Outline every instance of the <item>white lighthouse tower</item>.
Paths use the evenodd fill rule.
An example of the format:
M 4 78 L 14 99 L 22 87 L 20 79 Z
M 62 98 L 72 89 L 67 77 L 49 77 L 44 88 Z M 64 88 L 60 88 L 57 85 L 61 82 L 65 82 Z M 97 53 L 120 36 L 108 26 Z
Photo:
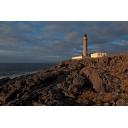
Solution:
M 87 43 L 88 38 L 87 40 L 87 34 L 85 34 L 82 39 L 83 50 L 82 54 L 83 58 L 87 57 L 88 55 L 88 53 L 87 46 L 88 48 Z
M 82 44 L 83 50 L 82 51 L 82 55 L 73 57 L 71 58 L 74 59 L 78 60 L 81 59 L 85 59 L 88 55 L 87 46 L 87 42 L 88 38 L 87 40 L 87 34 L 84 34 L 83 38 L 82 36 Z

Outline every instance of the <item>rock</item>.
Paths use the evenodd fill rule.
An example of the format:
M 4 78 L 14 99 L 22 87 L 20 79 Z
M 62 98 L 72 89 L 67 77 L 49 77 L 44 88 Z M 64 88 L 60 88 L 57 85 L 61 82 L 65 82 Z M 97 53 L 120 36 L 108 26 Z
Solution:
M 83 74 L 89 79 L 93 86 L 93 88 L 96 89 L 94 90 L 98 92 L 103 90 L 102 81 L 102 80 L 99 75 L 94 68 L 84 68 L 81 70 L 81 74 Z
M 10 105 L 15 106 L 13 105 L 19 106 L 24 105 L 22 106 L 34 105 L 38 106 L 43 105 L 43 106 L 48 105 L 46 106 L 56 105 L 61 106 L 66 105 L 64 106 L 75 105 L 80 106 L 91 105 L 96 105 L 100 106 L 102 105 L 106 106 L 113 105 L 128 105 L 128 54 L 123 56 L 116 56 L 106 57 L 94 59 L 90 59 L 88 58 L 84 60 L 72 60 L 64 61 L 44 71 L 42 71 L 32 74 L 24 76 L 17 77 L 13 79 L 5 78 L 0 80 L 0 105 Z
M 0 80 L 0 86 L 5 84 L 10 80 L 12 80 L 8 77 L 5 78 L 1 79 Z
M 104 103 L 104 106 L 109 106 L 109 103 Z
M 126 101 L 124 99 L 120 99 L 116 101 L 116 105 L 119 106 L 125 106 L 126 105 Z

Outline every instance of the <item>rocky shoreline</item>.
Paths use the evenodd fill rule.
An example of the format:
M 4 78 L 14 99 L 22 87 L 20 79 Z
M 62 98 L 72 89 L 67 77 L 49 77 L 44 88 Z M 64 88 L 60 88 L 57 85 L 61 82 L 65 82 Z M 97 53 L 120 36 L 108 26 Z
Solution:
M 128 105 L 128 55 L 119 56 L 115 56 L 107 57 L 96 59 L 87 59 L 86 61 L 80 60 L 72 60 L 64 61 L 46 70 L 35 73 L 14 78 L 15 79 L 5 78 L 0 80 L 0 105 L 13 106 L 31 106 L 35 105 L 56 106 L 54 105 L 61 106 L 96 106 L 103 105 L 107 106 L 112 105 L 116 106 L 123 105 Z

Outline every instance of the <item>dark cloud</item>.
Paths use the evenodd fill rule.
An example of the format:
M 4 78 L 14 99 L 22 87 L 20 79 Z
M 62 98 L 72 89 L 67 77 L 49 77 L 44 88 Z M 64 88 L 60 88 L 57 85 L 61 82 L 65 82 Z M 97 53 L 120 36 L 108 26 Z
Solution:
M 32 21 L 30 22 L 0 22 L 0 62 L 35 62 L 54 61 L 66 59 L 70 58 L 72 56 L 81 54 L 82 44 L 82 35 L 85 33 L 89 34 L 88 35 L 88 43 L 89 51 L 91 52 L 95 51 L 118 52 L 127 52 L 128 50 L 128 22 L 123 22 L 125 21 L 119 22 L 107 22 L 90 21 L 84 22 L 78 21 L 58 22 L 60 21 L 54 22 L 45 22 L 36 22 Z

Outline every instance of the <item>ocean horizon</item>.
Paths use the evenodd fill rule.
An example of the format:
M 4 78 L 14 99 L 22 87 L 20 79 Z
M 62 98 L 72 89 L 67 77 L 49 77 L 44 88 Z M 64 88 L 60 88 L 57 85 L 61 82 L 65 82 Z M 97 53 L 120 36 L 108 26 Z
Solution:
M 47 69 L 56 64 L 54 61 L 53 63 L 51 62 L 49 63 L 0 63 L 0 79 L 7 78 L 5 77 L 14 78 L 18 76 L 25 75 L 40 71 L 40 70 L 44 70 Z

